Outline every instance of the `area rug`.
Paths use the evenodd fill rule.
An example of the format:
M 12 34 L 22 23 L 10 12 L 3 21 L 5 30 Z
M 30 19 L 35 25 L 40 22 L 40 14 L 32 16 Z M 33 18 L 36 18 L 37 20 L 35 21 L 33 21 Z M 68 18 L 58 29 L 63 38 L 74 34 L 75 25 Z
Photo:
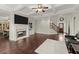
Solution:
M 44 43 L 39 46 L 35 51 L 36 53 L 41 54 L 68 54 L 67 48 L 65 42 L 66 41 L 58 41 L 50 39 L 46 39 L 48 40 L 44 41 Z

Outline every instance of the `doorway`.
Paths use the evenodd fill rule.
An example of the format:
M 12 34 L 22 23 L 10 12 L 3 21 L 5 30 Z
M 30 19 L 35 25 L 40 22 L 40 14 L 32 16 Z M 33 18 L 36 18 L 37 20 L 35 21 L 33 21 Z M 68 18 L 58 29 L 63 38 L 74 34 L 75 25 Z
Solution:
M 9 38 L 9 21 L 7 20 L 3 21 L 0 21 L 0 38 Z

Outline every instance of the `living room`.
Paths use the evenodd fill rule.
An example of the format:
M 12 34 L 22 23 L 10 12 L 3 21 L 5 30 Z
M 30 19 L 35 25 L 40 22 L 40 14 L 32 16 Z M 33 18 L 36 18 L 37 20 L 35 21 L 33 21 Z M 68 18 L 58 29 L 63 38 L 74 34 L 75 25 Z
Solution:
M 78 54 L 79 52 L 79 48 L 75 46 L 79 46 L 78 43 L 78 34 L 79 30 L 78 26 L 79 24 L 79 20 L 77 19 L 79 19 L 78 15 L 79 17 L 78 9 L 79 11 L 79 6 L 78 4 L 74 5 L 76 4 L 3 4 L 1 5 L 0 6 L 0 24 L 1 22 L 0 29 L 0 40 L 1 44 L 0 49 L 1 47 L 0 53 L 2 54 L 6 54 L 4 53 L 11 54 L 9 53 L 14 54 L 12 53 L 17 54 L 39 54 L 43 53 L 48 54 Z M 71 38 L 76 39 L 73 42 L 69 39 L 73 39 Z M 54 47 L 55 48 L 51 48 L 51 43 Z M 62 48 L 60 48 L 63 44 L 63 50 L 60 49 Z M 59 49 L 57 50 L 52 50 L 54 49 Z M 57 44 L 58 44 L 57 47 L 56 44 Z M 59 47 L 58 47 L 59 45 L 61 46 Z M 50 50 L 47 49 L 50 48 Z M 67 42 L 66 40 L 67 38 Z M 43 10 L 40 10 L 41 9 Z M 74 43 L 76 44 L 73 44 Z

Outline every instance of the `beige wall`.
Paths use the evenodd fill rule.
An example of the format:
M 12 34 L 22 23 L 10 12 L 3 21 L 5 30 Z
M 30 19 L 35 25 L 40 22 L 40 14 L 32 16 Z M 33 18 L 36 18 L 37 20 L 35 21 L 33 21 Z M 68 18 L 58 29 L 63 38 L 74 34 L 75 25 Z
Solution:
M 42 17 L 40 18 L 39 18 L 35 21 L 37 21 L 36 28 L 36 33 L 49 34 L 56 34 L 56 30 L 55 32 L 54 30 L 50 28 L 50 17 Z M 55 20 L 54 22 L 56 23 Z M 52 20 L 54 20 L 53 18 Z

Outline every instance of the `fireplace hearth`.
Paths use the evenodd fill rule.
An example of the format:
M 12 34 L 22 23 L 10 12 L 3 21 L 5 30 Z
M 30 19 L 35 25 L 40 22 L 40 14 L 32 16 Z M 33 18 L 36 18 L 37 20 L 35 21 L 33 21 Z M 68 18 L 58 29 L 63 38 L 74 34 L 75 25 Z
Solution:
M 17 34 L 17 39 L 19 37 L 26 36 L 26 31 L 18 31 Z

